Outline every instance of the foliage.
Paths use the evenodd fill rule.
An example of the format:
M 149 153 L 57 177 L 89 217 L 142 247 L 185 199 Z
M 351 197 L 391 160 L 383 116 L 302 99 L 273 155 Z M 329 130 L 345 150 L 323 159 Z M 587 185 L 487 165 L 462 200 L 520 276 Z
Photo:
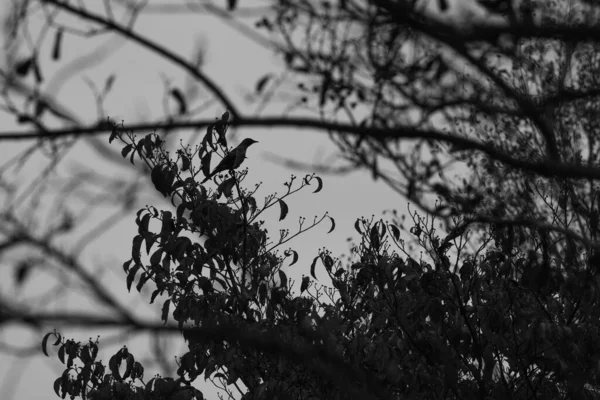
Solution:
M 152 280 L 156 286 L 150 301 L 166 292 L 161 320 L 175 319 L 190 348 L 179 360 L 178 378 L 156 377 L 144 385 L 143 368 L 124 347 L 111 358 L 106 375 L 104 366 L 96 360 L 97 342 L 82 346 L 71 339 L 63 343 L 56 332 L 59 358 L 68 366 L 55 385 L 56 394 L 102 399 L 139 398 L 180 399 L 203 398 L 190 384 L 203 374 L 235 387 L 238 379 L 249 389 L 243 399 L 292 398 L 351 398 L 362 391 L 375 398 L 536 398 L 593 398 L 593 387 L 598 385 L 599 346 L 596 279 L 585 270 L 553 270 L 545 280 L 539 277 L 540 265 L 533 250 L 514 249 L 509 228 L 496 227 L 476 252 L 463 257 L 452 256 L 451 249 L 460 255 L 469 238 L 462 221 L 455 221 L 456 229 L 443 239 L 436 234 L 434 217 L 425 220 L 413 212 L 410 233 L 426 254 L 417 260 L 408 253 L 398 225 L 360 219 L 354 224 L 362 242 L 352 250 L 358 261 L 344 267 L 325 250 L 315 257 L 310 270 L 314 278 L 316 262 L 321 262 L 334 288 L 316 287 L 309 277 L 303 278 L 301 290 L 310 296 L 293 296 L 275 248 L 288 241 L 284 235 L 274 246 L 256 219 L 261 213 L 312 182 L 309 175 L 296 190 L 290 181 L 287 194 L 279 198 L 269 197 L 261 208 L 252 199 L 256 192 L 242 189 L 246 171 L 231 171 L 231 177 L 217 177 L 217 190 L 209 191 L 195 182 L 199 171 L 192 161 L 227 149 L 212 142 L 212 129 L 196 152 L 183 149 L 173 161 L 161 149 L 161 139 L 151 134 L 138 141 L 115 126 L 114 136 L 126 141 L 124 156 L 137 155 L 152 167 L 154 185 L 173 200 L 179 198 L 176 215 L 148 207 L 137 212 L 138 235 L 133 239 L 132 258 L 124 263 L 128 290 L 137 279 L 137 290 Z M 249 332 L 257 328 L 267 342 L 251 342 L 243 333 L 207 340 L 192 327 L 207 327 L 214 318 L 240 328 L 229 331 Z M 217 201 L 223 194 L 222 185 L 232 178 L 235 187 L 221 204 Z M 181 232 L 189 232 L 194 237 L 207 237 L 203 244 L 195 243 Z M 303 345 L 310 357 L 301 357 L 293 347 Z M 326 216 L 307 228 L 300 227 L 299 234 L 321 222 Z M 158 222 L 156 231 L 149 229 L 153 221 Z M 324 369 L 319 363 L 338 366 Z M 78 357 L 84 367 L 73 364 Z M 183 165 L 190 178 L 183 178 Z M 533 241 L 531 234 L 520 241 Z M 296 260 L 295 252 L 284 252 Z M 405 257 L 390 249 L 395 246 Z M 145 251 L 150 261 L 141 260 Z

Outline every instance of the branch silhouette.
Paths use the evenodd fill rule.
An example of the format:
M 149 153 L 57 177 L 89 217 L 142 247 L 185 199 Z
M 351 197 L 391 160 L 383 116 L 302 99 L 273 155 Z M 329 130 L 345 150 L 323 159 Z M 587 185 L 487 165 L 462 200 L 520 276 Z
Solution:
M 83 9 L 75 7 L 65 2 L 57 0 L 41 0 L 42 3 L 51 4 L 70 13 L 105 26 L 107 28 L 114 31 L 151 50 L 166 59 L 181 67 L 208 87 L 213 94 L 223 103 L 224 107 L 230 110 L 231 114 L 235 117 L 239 116 L 239 112 L 233 103 L 213 81 L 199 70 L 199 68 L 193 65 L 181 57 L 165 48 L 145 38 L 134 32 L 100 16 Z
M 266 127 L 270 128 L 283 127 L 308 128 L 362 136 L 368 136 L 378 140 L 415 139 L 435 140 L 448 144 L 452 144 L 466 150 L 478 150 L 495 160 L 518 169 L 536 173 L 542 176 L 568 178 L 600 179 L 600 168 L 591 167 L 580 164 L 559 162 L 548 159 L 536 162 L 516 158 L 507 153 L 502 151 L 491 145 L 474 140 L 432 130 L 426 130 L 413 127 L 388 128 L 366 127 L 342 123 L 331 122 L 308 118 L 282 118 L 276 117 L 254 118 L 242 117 L 229 122 L 229 125 L 239 127 Z M 101 123 L 93 127 L 71 128 L 48 130 L 41 132 L 10 132 L 0 133 L 0 141 L 16 141 L 46 138 L 56 138 L 65 136 L 78 135 L 103 134 L 112 130 L 114 125 Z M 134 124 L 127 127 L 130 132 L 166 129 L 195 129 L 214 124 L 214 120 L 200 120 L 179 122 Z

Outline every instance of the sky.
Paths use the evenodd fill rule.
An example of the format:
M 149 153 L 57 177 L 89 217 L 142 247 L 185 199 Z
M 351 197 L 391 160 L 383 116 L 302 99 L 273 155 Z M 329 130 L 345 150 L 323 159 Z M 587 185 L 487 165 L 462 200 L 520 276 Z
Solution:
M 112 35 L 104 35 L 99 39 L 82 40 L 67 36 L 63 45 L 63 59 L 59 64 L 50 60 L 51 39 L 44 46 L 40 58 L 47 79 L 42 87 L 64 102 L 71 112 L 89 124 L 97 119 L 93 96 L 86 81 L 93 81 L 100 87 L 111 74 L 117 74 L 113 89 L 104 105 L 107 116 L 127 124 L 141 121 L 160 114 L 163 106 L 164 78 L 186 91 L 197 91 L 202 100 L 210 96 L 203 87 L 192 88 L 184 72 L 151 53 Z M 204 72 L 222 87 L 244 114 L 250 115 L 258 106 L 257 100 L 248 98 L 258 79 L 267 73 L 281 72 L 281 63 L 273 54 L 225 25 L 218 19 L 194 13 L 183 15 L 141 15 L 135 23 L 135 31 L 185 57 L 191 57 L 199 44 L 206 46 Z M 270 211 L 265 218 L 270 233 L 275 236 L 280 228 L 296 229 L 299 215 L 309 220 L 326 212 L 336 220 L 336 230 L 328 235 L 328 222 L 293 240 L 291 246 L 301 255 L 298 264 L 284 269 L 290 278 L 299 282 L 303 274 L 308 275 L 311 260 L 325 244 L 335 256 L 348 253 L 348 237 L 358 238 L 352 225 L 359 216 L 382 218 L 384 210 L 397 209 L 399 213 L 405 212 L 407 202 L 380 182 L 374 182 L 368 172 L 357 172 L 342 176 L 323 175 L 324 189 L 316 195 L 307 190 L 289 199 L 289 216 L 278 223 L 278 210 Z M 260 142 L 249 149 L 245 165 L 251 170 L 246 183 L 262 182 L 261 195 L 284 191 L 283 183 L 293 174 L 300 176 L 311 172 L 293 170 L 272 161 L 272 155 L 304 162 L 329 163 L 337 149 L 321 131 L 279 129 L 239 129 L 230 140 L 237 142 L 246 137 L 251 137 Z M 88 270 L 101 275 L 103 284 L 124 304 L 128 304 L 142 315 L 158 321 L 161 301 L 153 306 L 147 306 L 149 295 L 142 299 L 135 290 L 128 294 L 121 265 L 129 257 L 132 239 L 136 231 L 135 212 L 146 203 L 161 209 L 169 209 L 169 205 L 150 187 L 139 187 L 145 193 L 136 208 L 121 218 L 104 234 L 84 249 L 80 258 Z M 3 400 L 56 398 L 51 385 L 64 369 L 52 348 L 49 359 L 41 354 L 41 337 L 22 327 L 14 325 L 0 329 L 0 342 L 22 347 L 38 345 L 38 354 L 33 357 L 12 356 L 0 352 L 0 391 Z M 23 301 L 49 290 L 57 296 L 46 305 L 48 310 L 89 310 L 93 306 L 71 278 L 58 282 L 56 273 L 43 271 L 33 276 L 19 290 L 12 285 L 13 267 L 8 258 L 0 260 L 2 283 L 0 288 L 4 295 Z M 138 360 L 148 356 L 149 339 L 145 336 L 115 337 L 115 331 L 59 328 L 64 337 L 85 341 L 100 334 L 100 358 L 106 361 L 123 345 L 127 345 Z M 90 169 L 112 176 L 119 174 L 126 180 L 134 176 L 130 168 L 105 162 L 87 142 L 81 142 L 71 151 L 50 180 L 75 171 Z M 0 146 L 0 160 L 7 160 L 31 143 L 3 142 Z M 173 354 L 183 355 L 185 347 L 181 337 L 172 336 L 168 338 L 167 359 L 174 365 Z M 25 181 L 33 176 L 46 161 L 42 157 L 34 157 L 23 168 L 19 176 Z M 103 45 L 111 54 L 101 62 L 86 63 L 86 55 L 95 50 Z M 12 116 L 0 114 L 0 131 L 12 131 L 18 128 Z M 279 113 L 288 104 L 276 101 L 265 108 L 263 115 Z M 89 216 L 89 225 L 95 225 L 109 217 L 108 209 Z M 201 388 L 209 398 L 215 398 L 216 388 L 199 378 Z M 207 118 L 219 117 L 224 110 L 216 104 L 201 115 Z M 78 238 L 69 236 L 60 240 L 60 246 L 70 250 Z M 178 135 L 185 141 L 191 139 L 191 131 Z M 145 374 L 146 380 L 160 370 L 149 369 Z M 70 63 L 85 70 L 64 68 Z M 57 76 L 67 78 L 61 85 L 57 84 Z M 324 271 L 317 270 L 317 277 L 324 277 Z M 39 31 L 39 26 L 31 25 L 32 32 Z M 122 148 L 113 145 L 116 155 Z M 107 142 L 108 135 L 99 138 Z

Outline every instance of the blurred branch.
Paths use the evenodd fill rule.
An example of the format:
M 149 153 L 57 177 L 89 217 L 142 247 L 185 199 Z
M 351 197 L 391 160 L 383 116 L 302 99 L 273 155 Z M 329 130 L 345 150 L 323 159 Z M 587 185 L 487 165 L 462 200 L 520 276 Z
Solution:
M 42 3 L 51 4 L 70 13 L 105 26 L 105 27 L 122 35 L 153 51 L 168 60 L 181 67 L 208 87 L 230 112 L 235 117 L 239 115 L 239 112 L 232 102 L 211 79 L 206 76 L 195 66 L 191 63 L 185 60 L 176 54 L 161 46 L 133 32 L 133 31 L 123 27 L 98 15 L 89 12 L 83 9 L 72 6 L 68 3 L 57 0 L 41 0 Z

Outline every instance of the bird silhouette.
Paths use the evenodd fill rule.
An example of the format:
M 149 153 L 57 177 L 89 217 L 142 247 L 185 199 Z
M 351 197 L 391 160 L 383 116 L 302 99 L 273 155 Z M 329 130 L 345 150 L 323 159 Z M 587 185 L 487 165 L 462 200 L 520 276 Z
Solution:
M 201 183 L 204 183 L 211 179 L 215 175 L 224 171 L 237 169 L 243 162 L 246 157 L 246 151 L 249 146 L 253 144 L 258 142 L 250 138 L 246 138 L 234 149 L 230 152 L 225 155 L 225 156 L 215 168 Z

